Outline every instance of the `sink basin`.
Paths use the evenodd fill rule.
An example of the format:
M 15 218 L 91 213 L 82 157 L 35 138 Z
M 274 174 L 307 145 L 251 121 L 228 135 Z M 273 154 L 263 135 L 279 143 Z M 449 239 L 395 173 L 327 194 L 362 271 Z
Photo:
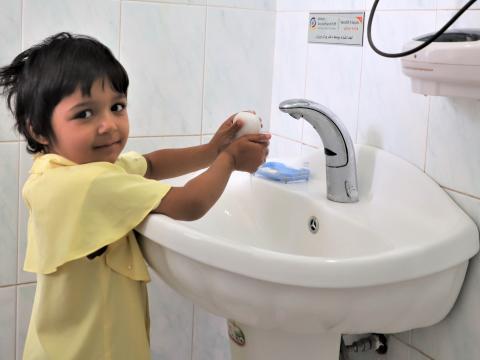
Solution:
M 341 335 L 373 332 L 392 333 L 435 324 L 446 316 L 454 304 L 462 285 L 469 259 L 479 251 L 478 232 L 474 223 L 433 180 L 414 166 L 384 151 L 373 147 L 357 145 L 355 149 L 358 169 L 359 202 L 347 204 L 333 202 L 326 199 L 325 156 L 321 151 L 296 159 L 282 159 L 291 165 L 309 164 L 312 174 L 308 183 L 280 184 L 239 172 L 233 174 L 223 195 L 206 216 L 195 222 L 175 221 L 163 215 L 150 215 L 138 227 L 140 245 L 147 262 L 171 287 L 209 311 L 229 320 L 232 356 L 234 360 L 338 359 Z M 169 180 L 174 185 L 184 183 L 187 177 Z

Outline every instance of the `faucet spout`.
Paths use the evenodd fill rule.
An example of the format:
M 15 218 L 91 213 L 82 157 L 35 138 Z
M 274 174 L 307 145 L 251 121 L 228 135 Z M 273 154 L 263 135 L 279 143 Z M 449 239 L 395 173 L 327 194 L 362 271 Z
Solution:
M 291 99 L 280 102 L 279 109 L 297 119 L 303 118 L 312 125 L 322 139 L 326 160 L 327 197 L 332 201 L 349 203 L 358 201 L 357 177 L 355 155 L 353 144 L 350 136 L 346 128 L 340 120 L 332 111 L 325 107 L 312 101 L 304 99 Z

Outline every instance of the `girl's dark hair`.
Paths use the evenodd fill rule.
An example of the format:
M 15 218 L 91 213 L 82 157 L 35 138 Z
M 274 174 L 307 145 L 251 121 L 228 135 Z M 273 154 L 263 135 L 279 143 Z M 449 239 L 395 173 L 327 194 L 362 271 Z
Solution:
M 51 118 L 55 106 L 64 98 L 72 94 L 77 88 L 81 89 L 83 95 L 89 95 L 93 83 L 98 79 L 107 79 L 116 92 L 126 95 L 129 83 L 128 75 L 123 67 L 115 58 L 109 49 L 94 38 L 62 32 L 52 36 L 40 43 L 20 53 L 11 64 L 0 68 L 0 86 L 1 94 L 5 95 L 8 107 L 16 119 L 16 129 L 28 140 L 27 151 L 31 153 L 47 152 L 46 146 L 35 140 L 32 133 L 55 142 L 55 137 L 52 129 Z

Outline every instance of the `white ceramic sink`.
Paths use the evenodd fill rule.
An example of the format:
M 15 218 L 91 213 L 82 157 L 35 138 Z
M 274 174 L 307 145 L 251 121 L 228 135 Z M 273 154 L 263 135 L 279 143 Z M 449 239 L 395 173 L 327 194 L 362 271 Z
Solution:
M 141 233 L 140 242 L 147 262 L 171 287 L 211 312 L 228 319 L 232 345 L 232 358 L 236 360 L 338 359 L 341 334 L 377 332 L 390 333 L 432 325 L 445 317 L 455 302 L 463 281 L 469 260 L 479 249 L 477 227 L 437 184 L 414 166 L 384 151 L 369 146 L 356 146 L 360 202 L 351 204 L 336 203 L 326 199 L 324 154 L 320 151 L 299 159 L 285 161 L 293 165 L 309 164 L 313 175 L 308 183 L 292 184 L 275 183 L 243 173 L 234 173 L 223 196 L 204 218 L 193 222 L 180 222 L 161 215 L 151 215 L 136 229 Z M 314 215 L 318 220 L 318 232 L 310 233 L 309 220 Z M 172 185 L 186 180 L 172 179 Z

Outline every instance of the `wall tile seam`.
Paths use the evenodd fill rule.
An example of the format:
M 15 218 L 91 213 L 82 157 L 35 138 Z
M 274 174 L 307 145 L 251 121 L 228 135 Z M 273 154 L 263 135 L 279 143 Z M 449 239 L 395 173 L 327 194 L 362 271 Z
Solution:
M 14 287 L 20 285 L 16 283 L 10 283 L 12 284 L 7 283 L 5 284 L 0 285 L 0 289 L 9 288 Z
M 19 319 L 18 312 L 19 307 L 18 304 L 19 299 L 18 294 L 18 286 L 15 287 L 15 292 L 14 317 L 14 321 L 15 323 L 14 328 L 14 332 L 15 334 L 13 344 L 14 342 L 14 352 L 13 350 L 15 360 L 17 357 L 17 345 L 18 341 L 17 337 L 18 329 L 18 317 Z
M 459 17 L 461 18 L 467 14 L 470 13 L 474 13 L 476 14 L 480 12 L 480 8 L 476 9 L 469 9 L 463 14 Z M 437 12 L 453 12 L 458 10 L 460 9 L 436 9 Z M 444 24 L 443 22 L 442 24 L 436 24 L 441 26 L 436 30 L 438 31 Z M 455 23 L 451 25 L 454 26 L 455 24 Z M 446 20 L 445 23 L 447 22 Z M 453 15 L 452 16 L 453 18 Z
M 359 127 L 360 119 L 360 107 L 361 103 L 362 87 L 362 83 L 364 64 L 364 58 L 366 55 L 364 50 L 365 46 L 362 45 L 362 53 L 360 59 L 360 71 L 359 75 L 360 79 L 359 80 L 358 92 L 357 111 L 356 109 L 355 137 L 356 138 L 352 139 L 354 143 L 357 143 L 358 139 L 359 131 L 360 125 Z M 364 29 L 365 33 L 366 29 Z M 367 43 L 368 45 L 368 40 Z
M 429 360 L 435 360 L 435 359 L 421 350 L 411 344 L 408 343 L 404 341 L 399 337 L 394 334 L 391 335 L 393 337 L 399 342 L 403 345 L 416 352 L 423 356 Z
M 423 168 L 423 172 L 427 174 L 428 149 L 429 145 L 430 125 L 431 100 L 431 96 L 428 96 L 427 101 L 427 119 L 426 117 L 427 124 L 426 133 L 425 146 L 425 150 Z M 435 10 L 435 26 L 437 26 L 438 14 L 438 10 Z M 438 4 L 438 0 L 436 0 L 436 4 Z
M 274 89 L 275 67 L 276 50 L 277 44 L 277 30 L 278 16 L 276 12 L 274 12 L 273 23 L 274 21 L 273 30 L 273 45 L 271 53 L 271 74 L 269 90 L 270 91 L 268 99 L 269 103 L 268 107 L 269 111 L 267 112 L 269 121 L 269 128 L 272 123 L 272 110 L 271 112 L 274 92 L 273 87 Z
M 121 57 L 121 52 L 122 34 L 123 33 L 122 30 L 123 29 L 122 22 L 122 17 L 123 3 L 121 0 L 119 3 L 119 24 L 118 43 L 118 58 L 120 61 Z
M 466 197 L 468 197 L 475 200 L 479 200 L 480 202 L 480 198 L 479 196 L 467 193 L 460 190 L 457 190 L 446 186 L 440 185 L 442 189 L 462 195 Z
M 293 10 L 290 9 L 286 10 L 276 10 L 276 14 L 280 14 L 290 13 L 294 14 L 303 13 L 307 13 L 312 10 Z
M 263 9 L 253 8 L 243 7 L 239 7 L 224 5 L 207 5 L 207 8 L 216 8 L 234 10 L 243 10 L 256 11 L 261 12 L 277 14 L 275 13 L 277 12 L 273 9 Z
M 205 102 L 206 80 L 205 82 L 207 69 L 206 65 L 207 59 L 207 41 L 208 19 L 208 7 L 205 7 L 204 20 L 205 18 L 204 26 L 203 49 L 204 53 L 203 54 L 203 61 L 202 84 L 201 104 L 200 125 L 200 144 L 203 140 L 202 138 L 203 134 L 204 118 Z
M 428 150 L 429 142 L 430 122 L 430 118 L 431 102 L 431 98 L 430 96 L 427 100 L 427 120 L 426 118 L 427 124 L 426 132 L 425 145 L 424 159 L 423 166 L 423 172 L 427 174 L 427 170 Z
M 456 11 L 461 9 L 461 7 L 455 7 L 457 8 L 451 7 L 437 7 L 437 10 L 444 11 Z M 475 8 L 470 7 L 467 11 L 479 11 L 480 9 L 480 8 Z
M 24 19 L 23 19 L 25 11 L 25 0 L 21 0 L 21 7 L 20 26 L 20 49 L 23 50 L 24 38 L 24 30 L 23 32 Z
M 233 6 L 225 5 L 221 5 L 199 4 L 184 3 L 178 2 L 162 1 L 148 0 L 119 0 L 123 3 L 143 3 L 163 5 L 167 5 L 190 6 L 198 7 L 219 8 L 231 9 L 242 10 L 248 10 L 264 12 L 269 12 L 276 13 L 276 8 L 268 9 L 264 9 L 252 7 Z
M 430 8 L 422 9 L 416 8 L 418 9 L 377 9 L 375 12 L 376 14 L 379 13 L 402 12 L 422 12 L 441 11 L 456 11 L 460 9 L 460 8 L 456 9 L 438 8 Z M 472 11 L 480 11 L 480 8 L 475 8 L 471 9 L 471 8 L 466 11 L 474 12 Z M 369 9 L 364 11 L 369 13 L 372 11 Z
M 343 13 L 364 11 L 366 10 L 362 8 L 342 9 L 325 9 L 309 8 L 307 9 L 299 10 L 295 9 L 291 9 L 279 10 L 275 11 L 278 13 L 292 13 L 296 14 L 301 13 L 318 13 L 316 12 L 325 13 Z
M 20 212 L 21 190 L 20 170 L 21 168 L 21 144 L 19 141 L 17 144 L 17 185 L 16 208 L 16 248 L 15 269 L 16 267 L 15 276 L 15 283 L 18 283 L 19 273 L 19 256 L 20 248 L 19 250 L 20 236 L 20 219 L 21 215 Z
M 0 285 L 0 289 L 16 287 L 26 286 L 38 283 L 36 281 L 34 282 L 16 283 L 14 284 Z
M 36 285 L 38 283 L 35 281 L 30 281 L 32 282 L 28 282 L 17 284 L 17 287 L 27 287 L 32 285 Z
M 275 133 L 271 133 L 272 136 L 275 136 L 281 138 L 285 140 L 288 140 L 292 142 L 307 146 L 317 149 L 319 149 L 319 147 L 313 144 L 311 144 L 304 142 L 300 140 L 293 139 L 286 136 Z
M 21 43 L 20 45 L 21 51 L 25 50 L 24 47 L 24 40 L 25 42 L 24 33 L 24 22 L 25 6 L 26 8 L 25 2 L 26 1 L 22 0 L 22 7 L 20 21 L 20 27 L 21 35 L 20 39 Z
M 167 1 L 144 0 L 143 0 L 120 0 L 121 4 L 128 3 L 138 3 L 164 5 L 171 5 L 186 6 L 201 7 L 205 7 L 208 5 L 204 4 L 192 4 L 179 2 Z
M 313 145 L 305 144 L 301 144 L 303 148 L 304 147 L 308 147 L 315 150 L 319 150 L 319 147 Z
M 434 11 L 438 9 L 435 7 L 428 7 L 426 8 L 402 8 L 394 9 L 396 8 L 388 9 L 376 9 L 375 13 L 381 13 L 386 12 L 384 13 L 395 12 L 406 12 L 417 11 L 421 12 L 426 11 L 424 12 L 430 11 Z M 371 8 L 367 9 L 366 10 L 366 11 L 371 12 Z
M 212 136 L 216 133 L 212 132 L 206 132 L 199 135 L 195 135 L 198 136 Z
M 309 60 L 310 48 L 311 48 L 308 43 L 308 34 L 307 37 L 307 43 L 305 57 L 304 77 L 303 98 L 307 98 L 307 89 L 308 69 Z M 306 120 L 302 118 L 301 121 L 302 121 L 301 126 L 301 131 L 300 138 L 303 144 L 304 138 L 305 134 L 306 136 L 305 130 L 305 126 Z
M 370 13 L 372 8 L 363 8 L 341 9 L 336 9 L 328 8 L 326 9 L 308 8 L 301 10 L 293 9 L 283 10 L 277 10 L 276 13 L 310 13 L 310 12 L 314 13 L 318 12 L 323 13 L 334 13 L 351 12 L 355 12 L 362 11 Z M 378 9 L 374 12 L 377 13 L 405 12 L 418 11 L 420 12 L 425 11 L 425 12 L 439 10 L 449 10 L 453 11 L 458 9 L 439 8 L 439 9 L 431 7 L 433 8 L 410 8 L 388 9 Z M 469 9 L 468 11 L 480 11 L 477 7 L 473 9 Z
M 213 135 L 213 133 L 202 133 L 198 134 L 182 134 L 156 135 L 141 135 L 129 136 L 128 139 L 141 139 L 164 138 L 168 138 L 183 137 L 187 138 L 188 137 L 198 137 L 204 135 Z
M 19 271 L 20 233 L 20 209 L 21 187 L 21 181 L 20 177 L 21 171 L 21 148 L 22 144 L 20 134 L 17 134 L 18 152 L 18 166 L 17 181 L 18 185 L 17 192 L 18 190 L 17 203 L 17 228 L 16 245 L 17 249 L 16 254 L 16 269 L 15 274 L 16 278 L 15 293 L 15 325 L 14 348 L 14 356 L 16 360 L 18 356 L 17 351 L 18 340 L 17 338 L 18 328 L 18 314 L 19 308 L 18 303 L 19 299 L 18 292 Z M 23 19 L 25 7 L 25 0 L 21 0 L 20 25 L 20 49 L 23 50 L 24 36 L 23 26 L 24 24 L 24 19 Z
M 194 360 L 194 354 L 195 338 L 194 340 L 195 332 L 195 322 L 196 324 L 195 316 L 195 312 L 196 308 L 194 303 L 191 304 L 192 308 L 192 320 L 191 339 L 191 353 L 190 360 Z

